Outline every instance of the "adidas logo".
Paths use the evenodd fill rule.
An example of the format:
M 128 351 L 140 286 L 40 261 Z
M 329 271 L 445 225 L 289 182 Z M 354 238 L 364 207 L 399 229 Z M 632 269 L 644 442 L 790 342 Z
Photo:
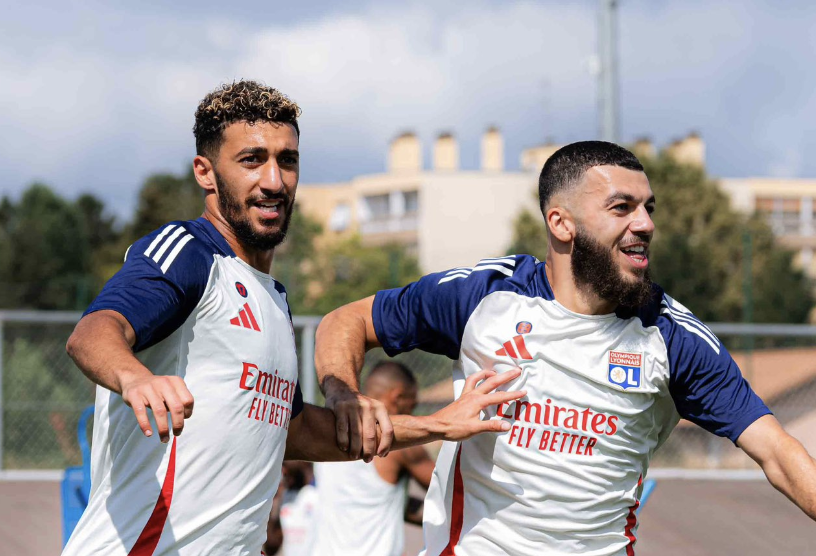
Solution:
M 533 358 L 527 349 L 524 342 L 523 335 L 516 335 L 513 339 L 503 343 L 503 347 L 495 352 L 496 355 L 501 356 L 509 356 L 514 359 L 520 359 L 526 361 L 532 361 Z
M 249 329 L 253 329 L 260 332 L 260 329 L 248 303 L 245 303 L 243 307 L 239 311 L 238 316 L 230 320 L 230 325 L 239 326 Z

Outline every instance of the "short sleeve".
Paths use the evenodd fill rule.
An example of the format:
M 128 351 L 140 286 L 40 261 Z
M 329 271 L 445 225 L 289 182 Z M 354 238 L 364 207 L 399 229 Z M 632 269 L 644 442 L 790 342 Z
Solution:
M 206 243 L 199 240 L 181 223 L 172 223 L 139 240 L 128 249 L 123 267 L 107 283 L 82 316 L 101 310 L 113 310 L 124 316 L 132 326 L 136 334 L 135 352 L 151 346 L 173 333 L 187 319 L 199 302 L 205 290 L 214 259 L 213 252 Z
M 686 308 L 665 294 L 661 303 L 661 317 L 659 325 L 667 346 L 671 371 L 670 390 L 679 414 L 716 435 L 726 437 L 735 442 L 745 429 L 760 417 L 771 413 L 767 406 L 753 391 L 729 353 L 714 334 Z
M 445 355 L 452 359 L 458 359 L 465 327 L 472 313 L 484 297 L 495 291 L 522 290 L 530 280 L 535 271 L 535 259 L 528 256 L 513 256 L 493 259 L 484 259 L 473 267 L 453 269 L 445 272 L 430 274 L 402 288 L 381 291 L 376 294 L 372 311 L 372 319 L 377 337 L 386 352 L 391 356 L 418 348 L 428 352 Z
M 294 397 L 293 398 L 291 412 L 291 419 L 293 419 L 299 415 L 302 411 L 304 407 L 304 402 L 302 392 L 298 381 L 296 384 Z

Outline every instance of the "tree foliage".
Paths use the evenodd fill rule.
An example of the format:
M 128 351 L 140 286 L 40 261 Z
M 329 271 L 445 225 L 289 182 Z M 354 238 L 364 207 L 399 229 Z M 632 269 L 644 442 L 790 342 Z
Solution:
M 154 174 L 148 177 L 139 192 L 138 204 L 132 222 L 128 227 L 128 234 L 131 242 L 150 233 L 170 221 L 177 220 L 190 220 L 198 217 L 203 213 L 204 203 L 204 192 L 196 182 L 192 168 L 185 174 L 180 176 L 166 173 Z
M 806 322 L 814 302 L 812 285 L 803 272 L 793 266 L 793 253 L 779 245 L 767 223 L 757 215 L 746 216 L 730 208 L 729 199 L 700 168 L 679 163 L 667 155 L 642 161 L 657 201 L 654 219 L 656 230 L 650 251 L 653 279 L 705 321 L 735 322 L 743 320 L 747 306 L 752 307 L 752 322 Z M 509 253 L 531 253 L 543 261 L 547 244 L 545 228 L 540 216 L 523 210 L 514 221 L 513 241 Z M 746 252 L 750 258 L 751 278 L 748 285 L 745 279 Z M 750 242 L 750 251 L 746 251 L 746 242 Z

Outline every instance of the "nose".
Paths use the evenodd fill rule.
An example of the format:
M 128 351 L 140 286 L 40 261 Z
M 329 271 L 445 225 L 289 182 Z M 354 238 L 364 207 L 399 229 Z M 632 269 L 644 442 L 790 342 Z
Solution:
M 652 236 L 655 230 L 655 226 L 650 214 L 646 209 L 647 208 L 641 206 L 634 214 L 634 217 L 630 224 L 630 230 L 635 234 Z
M 283 183 L 280 169 L 276 161 L 271 160 L 263 167 L 260 178 L 259 185 L 262 190 L 273 193 L 280 193 L 283 189 Z

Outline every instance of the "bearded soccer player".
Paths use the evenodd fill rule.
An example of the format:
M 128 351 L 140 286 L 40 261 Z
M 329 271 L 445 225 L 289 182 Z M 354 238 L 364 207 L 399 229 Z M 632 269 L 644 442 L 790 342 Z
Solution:
M 388 416 L 381 403 L 356 398 L 366 408 L 356 415 L 355 434 L 340 451 L 336 442 L 334 413 L 304 403 L 299 387 L 295 340 L 284 287 L 269 274 L 275 247 L 283 240 L 293 209 L 299 173 L 299 107 L 276 90 L 248 80 L 223 86 L 206 96 L 196 111 L 194 175 L 205 195 L 203 216 L 193 221 L 169 223 L 131 245 L 123 266 L 89 307 L 69 340 L 67 350 L 79 367 L 98 386 L 92 448 L 92 488 L 88 506 L 64 551 L 64 556 L 256 555 L 265 537 L 265 525 L 279 481 L 282 459 L 347 460 L 387 453 L 393 437 L 395 447 L 407 446 L 442 437 L 450 439 L 501 428 L 497 422 L 488 427 L 477 418 L 483 406 L 512 399 L 510 392 L 487 393 L 508 379 L 485 370 L 469 382 L 468 402 L 450 406 L 427 418 Z
M 655 199 L 640 162 L 628 151 L 611 143 L 591 141 L 572 144 L 557 151 L 545 164 L 539 179 L 540 206 L 547 227 L 549 243 L 546 264 L 524 255 L 483 260 L 471 268 L 431 274 L 403 288 L 378 292 L 376 296 L 342 307 L 323 320 L 318 330 L 317 369 L 328 400 L 348 399 L 357 386 L 355 374 L 366 346 L 381 345 L 390 356 L 417 348 L 452 358 L 456 396 L 471 373 L 491 366 L 501 374 L 519 365 L 523 373 L 506 387 L 529 392 L 522 400 L 501 405 L 487 415 L 512 424 L 509 432 L 446 444 L 438 458 L 424 513 L 425 556 L 580 554 L 624 556 L 634 554 L 636 510 L 650 460 L 682 416 L 717 435 L 729 438 L 760 465 L 772 484 L 816 520 L 816 464 L 799 442 L 787 434 L 746 382 L 725 347 L 701 321 L 649 279 L 649 247 L 654 231 Z

